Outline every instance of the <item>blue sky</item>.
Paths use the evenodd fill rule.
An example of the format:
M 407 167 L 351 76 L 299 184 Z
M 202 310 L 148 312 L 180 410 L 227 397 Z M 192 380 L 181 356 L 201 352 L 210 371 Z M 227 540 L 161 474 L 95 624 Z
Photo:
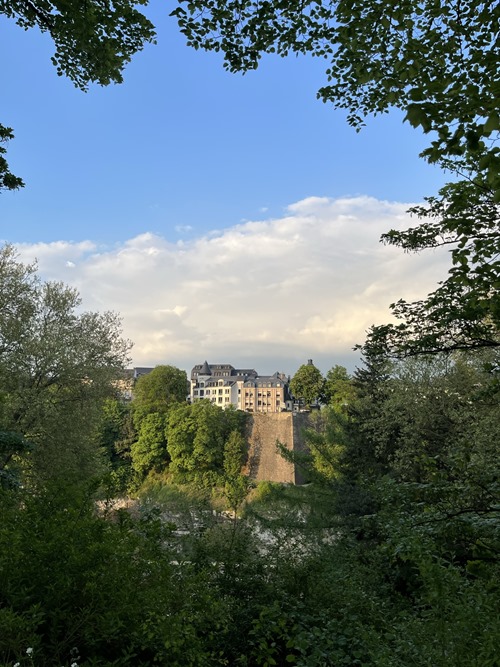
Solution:
M 384 276 L 391 260 L 381 261 L 377 238 L 394 224 L 407 225 L 404 209 L 436 191 L 444 181 L 443 175 L 417 157 L 427 141 L 396 113 L 369 120 L 360 134 L 348 127 L 344 114 L 316 100 L 316 90 L 324 83 L 323 62 L 305 58 L 265 58 L 258 71 L 242 76 L 224 72 L 220 56 L 187 49 L 165 2 L 153 2 L 146 12 L 158 28 L 158 44 L 138 54 L 124 72 L 125 84 L 79 92 L 66 79 L 58 77 L 50 61 L 53 46 L 47 36 L 19 29 L 13 22 L 1 18 L 0 58 L 11 66 L 2 68 L 2 123 L 13 127 L 16 138 L 8 145 L 11 169 L 26 180 L 26 189 L 0 195 L 0 238 L 18 245 L 24 259 L 37 256 L 43 276 L 77 285 L 87 307 L 116 310 L 123 314 L 125 335 L 134 339 L 133 362 L 138 365 L 168 363 L 189 367 L 204 360 L 262 367 L 262 372 L 291 371 L 305 359 L 316 356 L 324 370 L 336 363 L 353 364 L 350 349 L 373 321 L 386 320 L 390 301 L 421 289 L 428 292 L 442 269 L 442 258 L 423 258 L 423 276 L 409 275 L 400 295 L 393 277 L 390 290 L 359 305 L 359 325 L 336 336 L 327 325 L 302 342 L 297 332 L 308 330 L 312 318 L 335 311 L 335 331 L 342 329 L 340 312 Z M 300 244 L 310 255 L 283 252 L 276 260 L 276 292 L 270 296 L 267 284 L 256 282 L 255 289 L 263 298 L 250 305 L 242 287 L 246 256 L 236 242 L 233 249 L 240 262 L 224 275 L 224 283 L 178 298 L 201 262 L 224 267 L 228 240 L 256 243 L 257 225 L 268 234 L 263 245 L 276 243 L 287 228 L 288 221 L 290 247 Z M 280 286 L 296 278 L 316 251 L 301 235 L 313 219 L 324 228 L 310 227 L 308 233 L 323 241 L 316 262 L 318 277 L 310 273 L 300 289 L 280 295 Z M 262 322 L 276 314 L 282 329 L 303 311 L 305 319 L 271 344 L 273 327 Z M 244 347 L 228 343 L 243 334 L 239 325 L 246 318 L 255 323 L 256 341 L 240 340 Z M 204 311 L 224 306 L 218 300 L 221 290 L 233 304 L 232 317 L 217 325 L 221 313 Z M 122 261 L 132 247 L 142 256 L 142 277 Z M 330 223 L 344 231 L 332 248 L 325 247 L 323 233 Z M 177 328 L 156 320 L 153 311 L 171 312 L 185 327 Z M 354 296 L 347 288 L 354 283 L 348 272 L 353 265 L 365 282 Z M 324 293 L 325 270 L 334 301 L 319 300 L 314 311 L 315 294 Z M 261 257 L 246 246 L 249 269 L 258 273 Z M 146 313 L 137 286 L 155 295 Z M 356 230 L 339 222 L 345 216 L 358 220 Z M 352 258 L 357 251 L 367 258 L 365 266 Z M 164 257 L 158 268 L 147 263 L 159 255 Z M 215 334 L 205 335 L 207 316 Z M 297 219 L 310 221 L 297 231 Z M 200 249 L 204 244 L 212 254 L 206 256 Z M 393 249 L 400 262 L 409 260 Z M 333 217 L 324 222 L 326 208 Z M 172 271 L 165 276 L 165 261 Z

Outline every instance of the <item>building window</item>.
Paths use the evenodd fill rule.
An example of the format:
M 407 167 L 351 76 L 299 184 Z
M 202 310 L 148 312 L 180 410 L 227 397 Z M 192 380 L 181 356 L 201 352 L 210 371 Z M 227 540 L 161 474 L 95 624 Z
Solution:
M 219 397 L 218 399 L 218 403 L 222 403 L 222 397 Z
M 210 395 L 210 389 L 208 389 L 207 388 L 206 393 L 207 396 Z
M 227 394 L 231 391 L 227 388 L 225 390 L 226 395 Z

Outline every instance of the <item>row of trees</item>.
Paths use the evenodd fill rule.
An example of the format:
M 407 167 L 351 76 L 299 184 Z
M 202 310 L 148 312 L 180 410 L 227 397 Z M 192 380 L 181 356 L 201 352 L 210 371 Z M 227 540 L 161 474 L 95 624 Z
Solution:
M 495 370 L 498 366 L 498 352 L 488 351 L 472 354 L 442 355 L 398 361 L 383 356 L 365 357 L 364 366 L 350 379 L 351 397 L 348 404 L 332 405 L 314 414 L 314 421 L 308 432 L 309 453 L 298 458 L 313 483 L 295 498 L 297 510 L 303 509 L 305 497 L 309 507 L 307 522 L 315 535 L 327 540 L 334 534 L 337 543 L 323 553 L 325 558 L 338 558 L 354 572 L 337 581 L 346 595 L 344 604 L 349 608 L 354 598 L 351 586 L 359 586 L 366 601 L 351 615 L 353 627 L 357 625 L 361 608 L 369 614 L 382 642 L 377 647 L 363 622 L 356 628 L 358 633 L 345 664 L 365 664 L 494 665 L 500 645 L 500 626 L 492 610 L 499 601 L 498 579 L 500 562 L 500 503 L 498 442 L 500 425 L 498 418 L 499 396 Z M 375 575 L 361 582 L 355 580 L 360 564 L 370 564 Z M 386 623 L 380 620 L 381 603 L 389 616 Z M 376 591 L 369 588 L 376 579 Z
M 290 390 L 293 396 L 297 399 L 302 399 L 306 407 L 311 407 L 313 405 L 325 405 L 330 404 L 337 405 L 348 404 L 352 397 L 352 388 L 349 375 L 345 367 L 338 365 L 331 368 L 324 377 L 319 369 L 311 361 L 306 364 L 300 366 L 290 382 Z
M 239 505 L 245 496 L 235 490 L 248 489 L 248 481 L 241 472 L 247 458 L 246 415 L 232 407 L 225 410 L 207 401 L 200 401 L 191 405 L 186 400 L 188 383 L 186 373 L 173 366 L 158 366 L 149 373 L 138 378 L 135 384 L 133 401 L 129 404 L 118 397 L 108 399 L 104 405 L 99 431 L 101 445 L 106 452 L 112 467 L 111 478 L 114 482 L 112 486 L 117 492 L 139 487 L 150 474 L 167 474 L 170 480 L 177 483 L 194 485 L 201 490 L 219 489 L 227 499 L 230 495 L 232 508 L 237 496 Z

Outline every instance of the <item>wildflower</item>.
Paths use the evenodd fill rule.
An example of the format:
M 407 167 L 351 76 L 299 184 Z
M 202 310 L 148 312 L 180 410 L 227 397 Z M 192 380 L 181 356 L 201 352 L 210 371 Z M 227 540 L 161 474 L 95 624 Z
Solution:
M 33 652 L 33 648 L 32 647 L 28 647 L 26 650 L 26 654 L 31 656 Z
M 12 666 L 15 667 L 20 667 L 20 663 L 18 662 L 17 662 Z

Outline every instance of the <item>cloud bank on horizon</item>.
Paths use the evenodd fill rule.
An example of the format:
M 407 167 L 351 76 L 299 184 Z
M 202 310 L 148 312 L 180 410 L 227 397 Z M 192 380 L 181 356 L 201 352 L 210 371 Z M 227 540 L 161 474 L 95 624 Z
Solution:
M 447 253 L 430 251 L 416 256 L 379 243 L 380 235 L 392 228 L 405 228 L 411 225 L 407 203 L 381 201 L 367 196 L 343 198 L 310 197 L 289 205 L 282 217 L 245 222 L 187 241 L 169 242 L 168 237 L 146 232 L 114 247 L 100 248 L 91 241 L 76 243 L 67 241 L 19 245 L 22 261 L 37 259 L 41 275 L 47 280 L 61 280 L 79 289 L 86 310 L 113 310 L 122 314 L 124 335 L 135 343 L 132 351 L 133 365 L 144 366 L 168 363 L 187 369 L 206 360 L 253 367 L 263 374 L 281 370 L 291 374 L 310 357 L 323 372 L 339 362 L 352 370 L 359 357 L 351 348 L 362 341 L 369 326 L 390 320 L 389 304 L 402 297 L 409 300 L 425 296 L 445 274 Z

